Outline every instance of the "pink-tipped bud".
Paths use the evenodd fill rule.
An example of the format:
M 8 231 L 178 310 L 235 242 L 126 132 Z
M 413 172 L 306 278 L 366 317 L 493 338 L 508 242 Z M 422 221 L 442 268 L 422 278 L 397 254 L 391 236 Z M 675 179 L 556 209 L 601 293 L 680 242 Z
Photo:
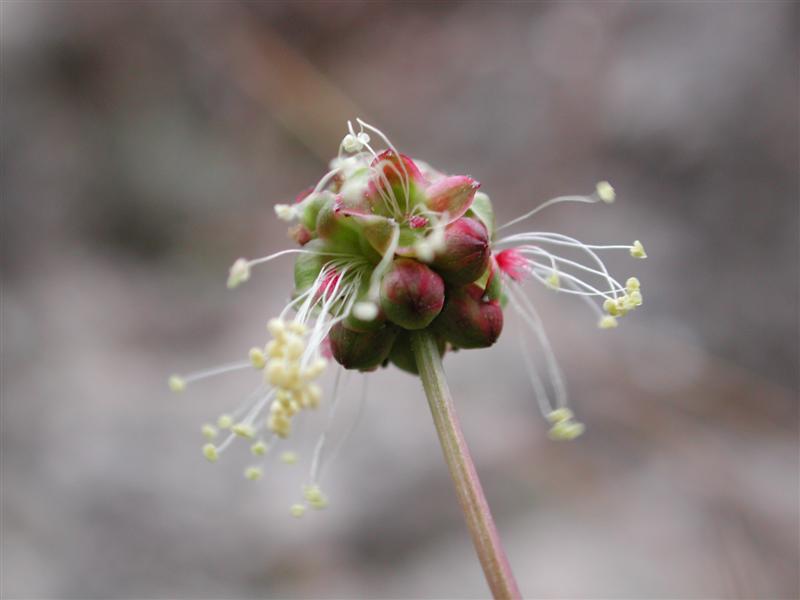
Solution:
M 444 233 L 445 239 L 444 249 L 437 252 L 431 266 L 450 284 L 461 285 L 475 281 L 485 272 L 489 262 L 490 251 L 489 246 L 489 237 L 486 227 L 478 220 L 467 217 L 462 217 L 447 226 Z
M 428 208 L 433 211 L 439 213 L 447 212 L 451 221 L 461 217 L 472 205 L 475 195 L 480 186 L 479 182 L 467 176 L 448 176 L 440 179 L 430 185 L 426 190 L 427 199 L 426 203 Z
M 445 290 L 442 278 L 427 266 L 412 259 L 401 258 L 395 260 L 382 279 L 380 296 L 382 309 L 389 320 L 403 328 L 412 330 L 424 328 L 431 323 L 442 310 Z
M 486 298 L 484 290 L 475 284 L 470 284 L 461 288 L 448 290 L 446 303 L 441 313 L 434 323 L 434 330 L 456 347 L 467 349 L 488 347 L 494 344 L 502 331 L 503 323 L 503 313 L 499 301 Z
M 334 325 L 329 334 L 330 350 L 334 359 L 346 369 L 369 370 L 376 368 L 387 359 L 395 339 L 397 331 L 394 327 L 385 326 L 374 331 L 358 332 L 348 328 L 341 323 Z

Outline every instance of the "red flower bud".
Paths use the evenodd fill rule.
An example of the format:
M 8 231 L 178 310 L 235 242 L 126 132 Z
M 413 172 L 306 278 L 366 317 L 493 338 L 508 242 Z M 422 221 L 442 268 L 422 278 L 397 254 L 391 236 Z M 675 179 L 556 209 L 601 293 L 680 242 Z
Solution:
M 467 349 L 488 347 L 494 344 L 502 331 L 503 323 L 503 315 L 500 303 L 496 300 L 491 300 L 486 297 L 484 292 L 477 284 L 470 284 L 461 288 L 448 290 L 447 298 L 444 308 L 434 324 L 434 330 L 456 347 Z
M 441 277 L 425 265 L 412 259 L 401 258 L 395 260 L 384 276 L 381 285 L 381 307 L 389 320 L 406 329 L 421 329 L 429 325 L 440 312 L 444 303 L 444 283 Z
M 334 325 L 329 334 L 330 347 L 332 355 L 337 362 L 347 369 L 370 370 L 377 367 L 386 360 L 394 342 L 397 331 L 394 327 L 386 326 L 374 331 L 364 332 L 357 332 L 346 327 L 341 323 Z
M 473 282 L 481 276 L 487 268 L 490 254 L 488 233 L 486 227 L 478 220 L 467 217 L 462 217 L 448 225 L 445 230 L 445 247 L 442 251 L 437 252 L 431 265 L 448 283 L 460 285 Z

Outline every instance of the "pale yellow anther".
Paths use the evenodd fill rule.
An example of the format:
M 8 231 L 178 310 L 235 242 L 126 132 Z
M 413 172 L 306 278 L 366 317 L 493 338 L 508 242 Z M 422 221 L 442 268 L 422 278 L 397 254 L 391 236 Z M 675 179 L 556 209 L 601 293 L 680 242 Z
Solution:
M 229 275 L 227 283 L 227 287 L 232 289 L 245 282 L 250 279 L 250 264 L 248 260 L 244 258 L 238 258 L 230 268 Z
M 266 444 L 263 440 L 259 440 L 251 445 L 250 449 L 252 454 L 258 456 L 262 456 L 266 454 L 268 450 L 268 446 Z
M 641 306 L 643 302 L 643 297 L 640 291 L 636 290 L 632 290 L 629 295 L 631 301 L 634 306 Z
M 267 327 L 269 332 L 273 337 L 278 338 L 285 332 L 286 326 L 284 321 L 277 318 L 273 318 L 268 322 Z
M 253 426 L 247 423 L 241 423 L 234 424 L 231 428 L 232 433 L 240 437 L 247 438 L 252 438 L 255 434 L 255 430 Z
M 547 282 L 548 286 L 554 289 L 558 289 L 560 286 L 560 280 L 559 276 L 557 272 L 553 272 L 549 277 L 548 275 Z
M 292 332 L 301 336 L 306 334 L 307 330 L 306 325 L 301 322 L 297 321 L 292 321 L 288 323 L 287 328 Z
M 298 461 L 298 457 L 296 453 L 291 451 L 285 451 L 281 453 L 280 458 L 281 462 L 289 465 L 294 464 Z
M 435 248 L 433 244 L 427 240 L 422 239 L 413 245 L 416 258 L 421 262 L 426 263 L 430 263 L 435 257 Z
M 278 387 L 284 387 L 287 380 L 286 365 L 285 361 L 281 359 L 273 359 L 268 364 L 265 371 L 265 379 L 272 385 Z
M 171 375 L 168 380 L 168 385 L 171 391 L 177 393 L 183 392 L 186 388 L 186 381 L 181 377 L 177 375 Z
M 607 181 L 599 181 L 596 186 L 596 193 L 599 198 L 604 202 L 608 204 L 614 202 L 615 198 L 615 191 L 612 185 Z
M 290 205 L 286 204 L 277 204 L 273 207 L 278 218 L 284 221 L 291 221 L 295 218 L 296 214 L 294 207 Z
M 549 436 L 552 440 L 559 441 L 567 441 L 572 440 L 580 436 L 585 430 L 585 426 L 581 423 L 569 420 L 555 423 L 548 432 Z
M 291 515 L 296 518 L 301 518 L 305 513 L 306 508 L 305 505 L 298 503 L 291 505 L 289 510 Z
M 570 409 L 565 407 L 560 408 L 556 409 L 547 414 L 547 419 L 549 422 L 554 424 L 557 423 L 570 420 L 574 417 L 574 413 Z
M 639 280 L 635 277 L 629 277 L 626 282 L 626 289 L 629 293 L 636 290 L 640 290 L 641 285 Z
M 325 369 L 327 365 L 327 361 L 322 358 L 318 358 L 311 364 L 308 370 L 309 374 L 311 378 L 315 378 L 322 374 Z
M 263 369 L 266 365 L 266 356 L 263 350 L 256 347 L 252 347 L 249 352 L 249 358 L 254 368 L 259 369 Z
M 233 425 L 234 421 L 232 416 L 228 414 L 223 414 L 218 417 L 217 422 L 217 426 L 221 429 L 229 429 Z
M 311 383 L 307 386 L 306 391 L 306 397 L 310 408 L 314 408 L 318 407 L 322 396 L 322 389 L 319 385 Z
M 274 339 L 269 341 L 266 345 L 265 350 L 266 354 L 271 358 L 277 358 L 283 356 L 283 348 L 281 343 L 277 340 Z
M 298 335 L 291 335 L 287 340 L 285 346 L 285 354 L 287 358 L 295 360 L 300 357 L 305 349 L 305 343 Z
M 606 299 L 603 304 L 603 308 L 609 315 L 613 316 L 617 316 L 619 313 L 616 301 L 611 299 Z
M 218 434 L 218 429 L 214 425 L 210 424 L 203 424 L 201 431 L 203 436 L 210 440 L 212 440 L 216 438 Z
M 356 318 L 362 321 L 372 321 L 378 316 L 379 310 L 377 304 L 371 301 L 360 301 L 353 306 L 352 313 Z
M 317 485 L 304 486 L 304 497 L 311 507 L 319 510 L 328 507 L 328 502 L 327 498 Z
M 203 446 L 202 451 L 205 458 L 210 462 L 216 462 L 218 458 L 218 452 L 216 447 L 212 443 L 208 443 Z
M 261 468 L 257 466 L 250 466 L 245 469 L 244 474 L 245 478 L 249 480 L 254 481 L 261 479 L 263 472 Z
M 273 432 L 281 438 L 285 438 L 289 436 L 291 432 L 291 422 L 289 418 L 280 413 L 272 413 L 267 420 L 267 427 Z
M 643 259 L 647 257 L 647 255 L 642 244 L 639 240 L 635 240 L 630 250 L 631 257 Z
M 602 329 L 609 329 L 614 328 L 618 326 L 618 322 L 615 316 L 609 315 L 605 315 L 600 319 L 598 323 L 598 327 Z

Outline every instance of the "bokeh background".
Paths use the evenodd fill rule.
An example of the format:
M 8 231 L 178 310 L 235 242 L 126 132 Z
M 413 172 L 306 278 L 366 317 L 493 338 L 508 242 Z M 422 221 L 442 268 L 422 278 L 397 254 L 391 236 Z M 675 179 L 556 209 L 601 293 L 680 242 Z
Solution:
M 518 351 L 513 317 L 496 348 L 449 356 L 446 363 L 465 431 L 522 588 L 530 598 L 798 598 L 798 565 L 798 6 L 795 2 L 384 3 L 380 2 L 3 2 L 2 10 L 2 598 L 483 598 L 488 593 L 465 531 L 420 387 L 412 377 L 391 370 L 375 374 L 359 425 L 323 480 L 332 506 L 294 521 L 286 511 L 298 494 L 324 415 L 307 418 L 292 445 L 302 460 L 296 467 L 274 461 L 259 484 L 243 481 L 244 451 L 210 467 L 200 455 L 199 425 L 234 405 L 254 382 L 231 375 L 177 397 L 166 390 L 166 375 L 227 361 L 264 339 L 264 323 L 287 299 L 291 261 L 273 263 L 237 292 L 225 290 L 227 268 L 238 255 L 257 256 L 285 248 L 289 240 L 271 209 L 318 179 L 341 138 L 346 119 L 362 116 L 387 131 L 399 148 L 451 172 L 472 174 L 494 200 L 501 223 L 551 195 L 589 191 L 600 178 L 614 182 L 619 200 L 612 206 L 563 205 L 537 216 L 536 229 L 561 231 L 595 243 L 644 241 L 650 257 L 644 263 L 613 255 L 609 264 L 624 277 L 635 271 L 643 282 L 646 304 L 614 331 L 599 331 L 583 304 L 532 286 L 587 434 L 572 445 L 548 442 Z M 356 417 L 359 377 L 353 377 L 331 436 L 340 437 Z

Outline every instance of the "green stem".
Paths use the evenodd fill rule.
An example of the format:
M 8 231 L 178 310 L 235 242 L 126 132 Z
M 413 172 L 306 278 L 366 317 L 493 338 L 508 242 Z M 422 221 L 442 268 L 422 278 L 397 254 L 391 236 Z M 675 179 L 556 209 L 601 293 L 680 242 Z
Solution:
M 445 377 L 440 353 L 433 335 L 425 330 L 412 332 L 411 343 L 417 366 L 427 397 L 446 462 L 450 471 L 458 498 L 474 543 L 475 548 L 493 597 L 497 599 L 517 599 L 521 596 L 499 537 L 459 423 Z

